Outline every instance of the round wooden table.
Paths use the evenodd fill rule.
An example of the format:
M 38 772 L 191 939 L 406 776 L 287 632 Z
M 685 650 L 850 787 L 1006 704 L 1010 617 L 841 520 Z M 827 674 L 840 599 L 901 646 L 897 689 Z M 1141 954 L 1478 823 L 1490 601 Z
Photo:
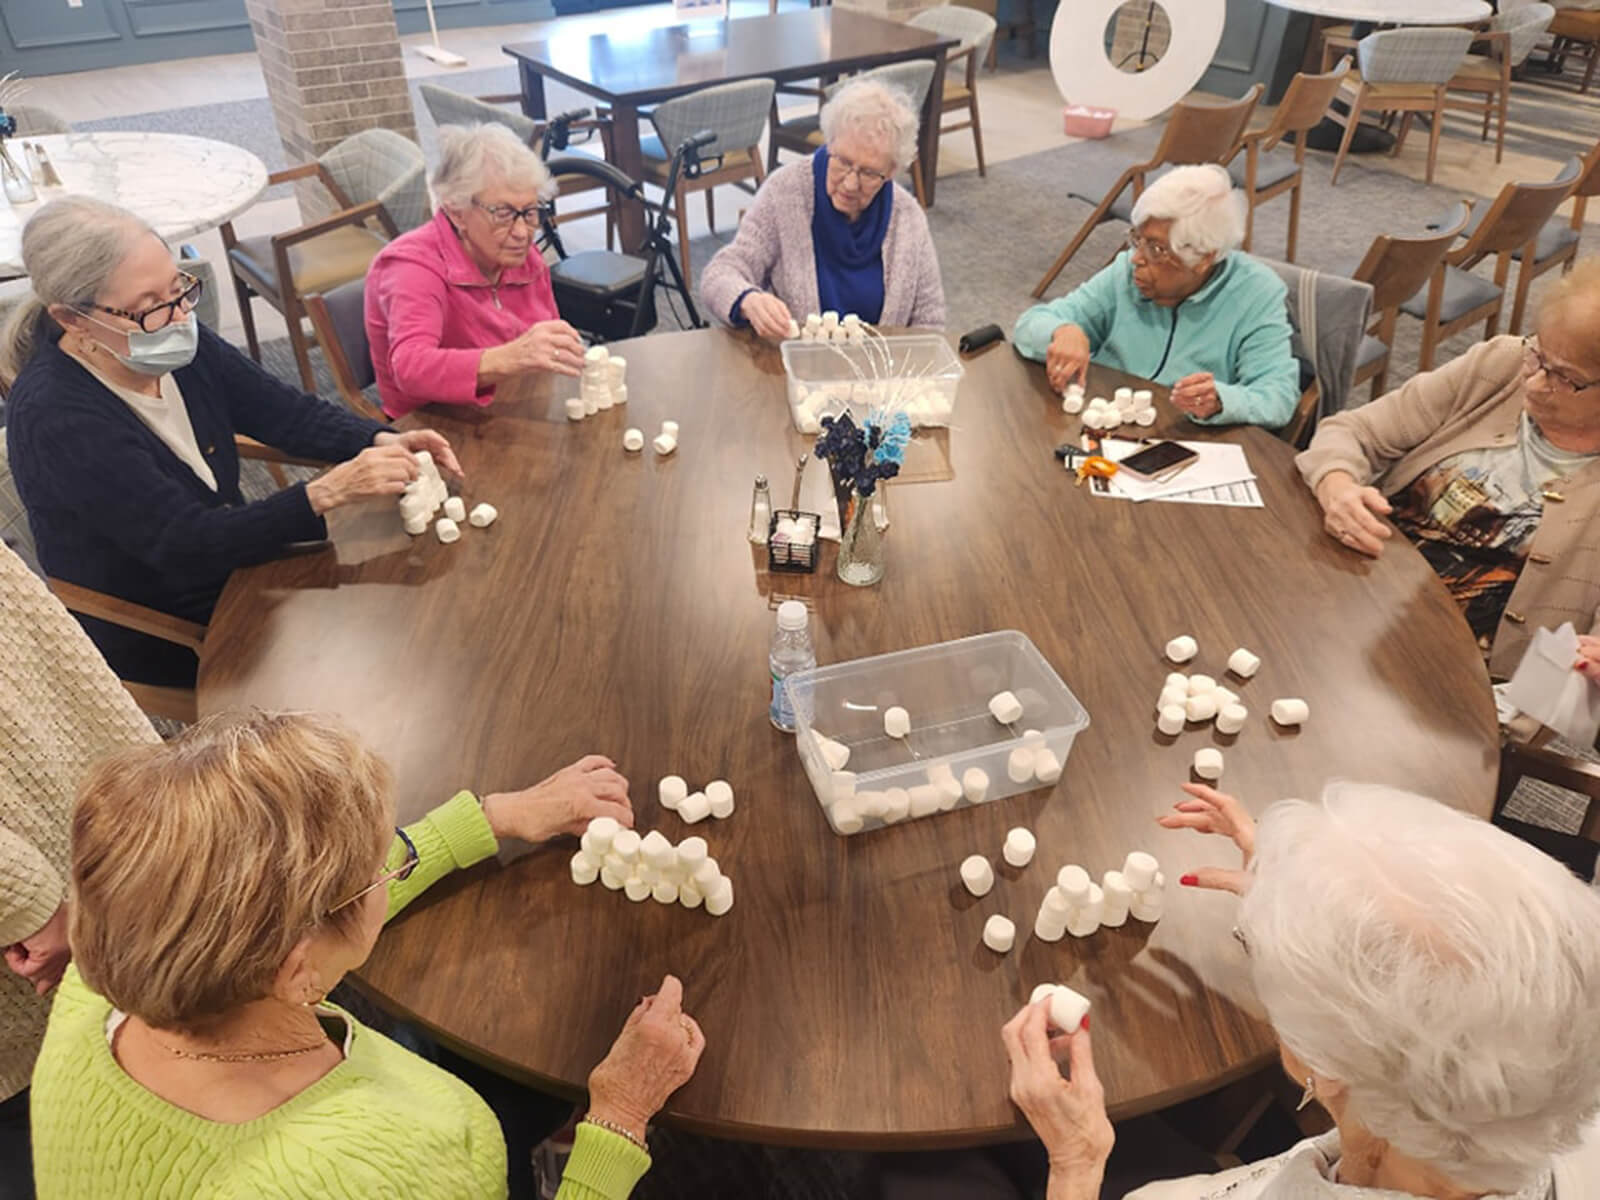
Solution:
M 1315 796 L 1328 779 L 1348 775 L 1412 788 L 1486 815 L 1497 761 L 1495 717 L 1484 669 L 1464 621 L 1423 559 L 1401 540 L 1373 563 L 1329 541 L 1285 445 L 1256 428 L 1200 432 L 1245 445 L 1267 506 L 1254 510 L 1095 498 L 1060 467 L 1050 450 L 1077 431 L 1035 367 L 1001 344 L 967 363 L 952 430 L 920 439 L 891 495 L 887 578 L 864 590 L 837 581 L 831 542 L 816 575 L 772 575 L 745 535 L 752 478 L 766 473 L 781 506 L 806 439 L 791 431 L 777 352 L 726 332 L 704 330 L 626 343 L 631 403 L 574 425 L 562 415 L 571 380 L 505 384 L 493 409 L 420 414 L 452 439 L 466 471 L 465 498 L 498 505 L 500 521 L 451 545 L 405 535 L 392 505 L 334 513 L 330 549 L 236 572 L 211 623 L 198 683 L 204 712 L 247 704 L 339 712 L 397 768 L 401 818 L 411 820 L 464 785 L 485 791 L 528 785 L 588 751 L 609 753 L 631 781 L 638 828 L 704 836 L 736 886 L 736 906 L 722 919 L 570 883 L 568 841 L 449 878 L 384 933 L 360 980 L 392 1009 L 503 1072 L 576 1093 L 639 997 L 673 971 L 709 1039 L 697 1076 L 668 1102 L 665 1120 L 715 1135 L 802 1144 L 901 1149 L 1023 1137 L 998 1030 L 1040 981 L 1065 981 L 1093 999 L 1097 1060 L 1115 1117 L 1195 1096 L 1268 1062 L 1275 1043 L 1254 1007 L 1229 897 L 1178 888 L 1182 871 L 1234 860 L 1223 842 L 1157 827 L 1203 744 L 1226 748 L 1226 786 L 1258 811 L 1281 796 Z M 820 662 L 829 663 L 1011 627 L 1027 633 L 1092 715 L 1056 787 L 847 839 L 830 833 L 788 738 L 769 725 L 766 653 L 777 602 L 792 596 L 808 602 Z M 1039 902 L 1061 864 L 1079 862 L 1097 876 L 1137 847 L 1157 854 L 1169 882 L 1166 919 L 1045 945 L 1030 935 Z M 1195 730 L 1173 740 L 1155 732 L 1153 704 L 1168 670 L 1161 647 L 1184 631 L 1202 646 L 1190 669 L 1219 675 L 1236 645 L 1254 648 L 1265 665 L 1240 691 L 1252 715 L 1237 739 Z M 997 857 L 1006 829 L 1022 824 L 1038 834 L 1038 856 L 977 901 L 961 889 L 956 866 L 971 852 Z M 657 804 L 657 779 L 731 780 L 737 813 L 690 828 Z M 654 432 L 666 417 L 683 426 L 676 455 L 624 454 L 624 427 Z M 1306 696 L 1313 718 L 1299 732 L 1275 729 L 1265 714 L 1273 697 Z M 979 938 L 992 912 L 1018 923 L 1018 947 L 998 957 Z M 825 472 L 813 465 L 806 496 L 822 501 Z M 1162 425 L 1197 436 L 1161 399 Z M 1096 391 L 1120 380 L 1097 370 Z

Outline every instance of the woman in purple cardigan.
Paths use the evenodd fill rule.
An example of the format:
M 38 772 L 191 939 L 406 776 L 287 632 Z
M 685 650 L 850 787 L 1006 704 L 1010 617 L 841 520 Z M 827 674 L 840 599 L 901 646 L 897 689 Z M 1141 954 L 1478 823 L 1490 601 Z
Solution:
M 743 219 L 734 241 L 717 252 L 702 274 L 701 293 L 706 307 L 719 319 L 775 340 L 788 336 L 790 322 L 820 312 L 854 313 L 872 324 L 942 328 L 946 313 L 938 262 L 923 210 L 906 189 L 892 182 L 896 173 L 915 158 L 919 122 L 906 95 L 874 80 L 859 80 L 843 86 L 823 108 L 819 118 L 824 145 L 809 159 L 784 165 L 769 176 Z

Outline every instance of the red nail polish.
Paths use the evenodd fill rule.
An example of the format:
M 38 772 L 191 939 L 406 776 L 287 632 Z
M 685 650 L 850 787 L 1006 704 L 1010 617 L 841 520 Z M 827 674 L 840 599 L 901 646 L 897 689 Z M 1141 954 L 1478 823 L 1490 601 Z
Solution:
M 1198 885 L 1198 879 L 1196 874 L 1191 873 L 1182 875 L 1179 881 L 1182 886 L 1193 887 Z
M 1082 1021 L 1081 1028 L 1085 1030 L 1089 1030 L 1090 1020 L 1090 1015 L 1086 1013 Z

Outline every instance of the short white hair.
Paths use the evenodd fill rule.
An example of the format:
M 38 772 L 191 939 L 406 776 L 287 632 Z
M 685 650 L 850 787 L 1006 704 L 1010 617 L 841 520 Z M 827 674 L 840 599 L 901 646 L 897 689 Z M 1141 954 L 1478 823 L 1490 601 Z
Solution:
M 1259 824 L 1253 883 L 1238 914 L 1258 994 L 1282 1042 L 1314 1072 L 1348 1087 L 1349 1114 L 1367 1129 L 1469 1192 L 1517 1193 L 1557 1156 L 1575 1147 L 1600 1104 L 1600 897 L 1544 853 L 1481 820 L 1417 795 L 1378 785 L 1341 782 L 1328 785 L 1319 804 L 1290 799 L 1270 807 Z
M 1192 268 L 1208 255 L 1222 256 L 1239 247 L 1244 239 L 1246 206 L 1243 193 L 1234 188 L 1227 169 L 1215 164 L 1177 166 L 1150 184 L 1135 203 L 1131 214 L 1135 229 L 1149 220 L 1168 220 L 1172 222 L 1168 240 L 1175 253 Z
M 534 192 L 547 199 L 555 189 L 548 170 L 535 152 L 507 127 L 492 123 L 464 125 L 445 125 L 438 128 L 439 163 L 432 180 L 433 191 L 439 203 L 446 208 L 458 212 L 468 207 L 475 195 L 496 184 Z
M 820 114 L 820 127 L 825 143 L 831 147 L 836 137 L 847 132 L 855 133 L 877 146 L 892 159 L 896 173 L 916 159 L 920 121 L 910 98 L 904 91 L 873 79 L 859 79 L 845 83 L 824 105 Z

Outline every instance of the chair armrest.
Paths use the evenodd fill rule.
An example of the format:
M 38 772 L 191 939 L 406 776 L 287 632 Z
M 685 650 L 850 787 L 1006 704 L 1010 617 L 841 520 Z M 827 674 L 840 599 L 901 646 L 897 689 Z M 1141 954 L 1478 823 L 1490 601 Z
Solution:
M 292 455 L 243 435 L 235 435 L 235 445 L 237 453 L 241 458 L 281 464 L 323 469 L 336 465 L 324 460 Z
M 268 179 L 269 186 L 320 175 L 321 167 L 319 163 L 313 162 L 299 165 L 269 174 Z
M 1517 781 L 1524 777 L 1532 777 L 1584 795 L 1590 799 L 1577 836 L 1591 841 L 1596 837 L 1600 816 L 1600 764 L 1562 754 L 1547 748 L 1519 742 L 1508 736 L 1502 739 L 1500 777 L 1495 807 L 1497 817 L 1511 796 Z
M 374 200 L 344 210 L 282 234 L 274 235 L 271 240 L 274 248 L 290 246 L 319 236 L 344 225 L 360 225 L 375 217 L 382 218 L 385 214 L 382 203 Z
M 116 597 L 50 577 L 47 582 L 50 589 L 69 611 L 98 619 L 191 649 L 198 654 L 207 631 L 205 626 Z
M 482 95 L 475 97 L 479 102 L 490 104 L 500 104 L 520 102 L 521 98 L 520 93 L 500 93 L 498 94 Z

